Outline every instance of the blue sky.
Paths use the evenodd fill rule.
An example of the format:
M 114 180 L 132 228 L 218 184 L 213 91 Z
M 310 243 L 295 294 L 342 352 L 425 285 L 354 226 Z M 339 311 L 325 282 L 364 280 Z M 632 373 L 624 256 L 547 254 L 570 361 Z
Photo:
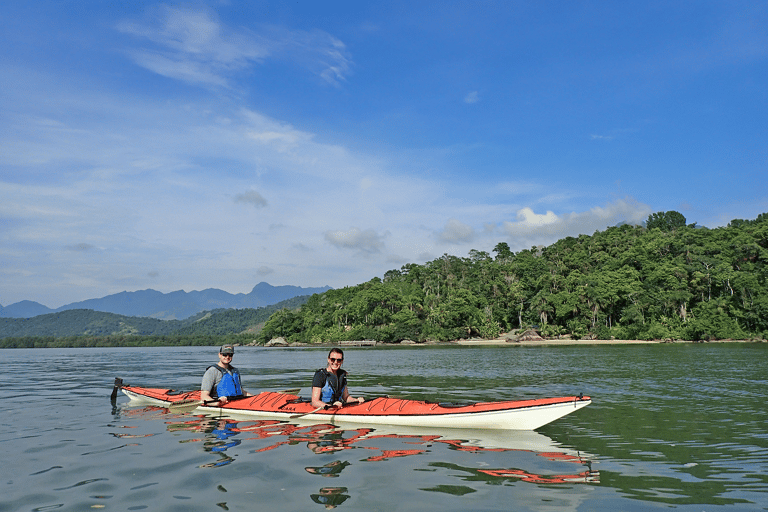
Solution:
M 764 2 L 569 1 L 379 2 L 177 2 L 32 1 L 0 3 L 0 305 L 29 299 L 51 307 L 128 290 L 190 291 L 214 288 L 247 293 L 256 284 L 341 287 L 361 283 L 408 263 L 425 263 L 446 253 L 463 257 L 472 249 L 491 252 L 503 240 L 515 251 L 627 222 L 640 224 L 653 212 L 676 210 L 692 222 L 712 228 L 768 211 L 768 4 Z

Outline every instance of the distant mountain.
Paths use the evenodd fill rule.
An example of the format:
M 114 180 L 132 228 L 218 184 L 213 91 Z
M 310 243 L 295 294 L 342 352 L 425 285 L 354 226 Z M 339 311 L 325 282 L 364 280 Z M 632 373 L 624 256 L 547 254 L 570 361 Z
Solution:
M 56 309 L 51 309 L 36 302 L 26 300 L 0 308 L 0 317 L 9 318 L 30 318 L 40 315 L 76 309 L 85 309 L 127 316 L 143 317 L 167 320 L 183 320 L 203 311 L 226 309 L 260 308 L 299 296 L 325 292 L 331 288 L 327 286 L 316 288 L 306 288 L 295 286 L 273 286 L 262 281 L 247 294 L 233 294 L 217 289 L 208 289 L 201 291 L 186 292 L 182 290 L 171 292 L 167 294 L 150 289 L 132 292 L 122 292 L 97 299 L 90 299 L 66 305 Z
M 0 317 L 7 318 L 28 318 L 53 312 L 54 310 L 36 302 L 27 300 L 24 300 L 8 306 L 0 308 Z
M 283 309 L 296 310 L 308 301 L 310 295 L 302 295 L 261 308 L 223 309 L 201 312 L 183 320 L 163 320 L 152 318 L 121 315 L 107 312 L 97 312 L 92 310 L 76 309 L 40 315 L 29 318 L 0 318 L 0 340 L 8 338 L 48 337 L 57 338 L 82 336 L 93 337 L 118 336 L 128 337 L 137 336 L 191 336 L 210 340 L 215 337 L 244 334 L 255 335 L 274 312 Z M 0 348 L 13 348 L 47 346 L 64 346 L 57 342 L 47 341 L 36 340 L 13 340 L 7 343 L 0 342 Z M 120 346 L 132 344 L 128 341 L 121 340 Z

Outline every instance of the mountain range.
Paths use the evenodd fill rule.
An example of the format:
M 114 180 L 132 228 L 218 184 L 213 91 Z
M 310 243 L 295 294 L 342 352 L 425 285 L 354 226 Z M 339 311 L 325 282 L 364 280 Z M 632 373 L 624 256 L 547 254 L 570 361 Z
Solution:
M 54 310 L 34 301 L 25 300 L 4 307 L 0 304 L 0 318 L 29 318 L 41 315 L 76 309 L 84 309 L 121 315 L 154 318 L 164 320 L 180 320 L 188 318 L 202 311 L 226 309 L 260 308 L 299 296 L 326 292 L 331 287 L 306 288 L 295 286 L 273 286 L 265 282 L 260 282 L 249 293 L 232 294 L 219 289 L 186 292 L 182 290 L 164 293 L 151 289 L 130 292 L 126 291 L 95 299 L 90 299 L 65 305 Z

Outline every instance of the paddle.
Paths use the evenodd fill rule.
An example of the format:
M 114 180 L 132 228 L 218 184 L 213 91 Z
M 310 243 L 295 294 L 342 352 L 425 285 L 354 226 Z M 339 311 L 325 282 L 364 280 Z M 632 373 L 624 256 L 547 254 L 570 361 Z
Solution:
M 324 406 L 319 407 L 309 412 L 303 413 L 298 414 L 290 416 L 289 419 L 294 419 L 307 415 L 315 413 L 328 407 L 328 405 L 324 405 Z
M 186 400 L 182 400 L 171 404 L 168 407 L 169 412 L 174 413 L 180 413 L 189 412 L 196 409 L 200 406 L 205 405 L 216 402 L 218 400 L 202 401 L 191 399 Z
M 290 416 L 289 419 L 293 419 L 301 417 L 307 415 L 315 413 L 323 409 L 334 407 L 338 408 L 342 408 L 351 405 L 361 403 L 356 400 L 350 402 L 346 402 L 339 406 L 341 407 L 327 404 L 323 406 L 317 408 L 312 411 L 298 414 Z
M 120 388 L 122 387 L 123 382 L 121 378 L 116 377 L 114 383 L 114 387 L 110 397 L 112 402 L 115 402 Z
M 217 400 L 202 401 L 191 399 L 178 401 L 169 405 L 169 412 L 176 413 L 180 413 L 192 411 L 201 406 L 219 401 Z M 288 394 L 297 394 L 300 390 L 300 388 L 295 388 L 293 389 L 279 391 L 279 393 Z M 239 397 L 235 399 L 247 398 L 245 397 Z

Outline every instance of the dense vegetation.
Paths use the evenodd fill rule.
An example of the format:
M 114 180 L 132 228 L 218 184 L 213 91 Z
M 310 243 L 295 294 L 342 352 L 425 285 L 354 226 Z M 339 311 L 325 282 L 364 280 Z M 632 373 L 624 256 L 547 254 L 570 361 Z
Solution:
M 360 285 L 292 299 L 266 308 L 217 310 L 198 314 L 185 320 L 166 321 L 81 310 L 74 310 L 26 319 L 0 318 L 0 348 L 21 347 L 188 345 L 263 342 L 281 336 L 289 340 L 314 343 L 364 339 L 392 342 L 404 340 L 448 340 L 475 337 L 492 338 L 510 330 L 535 327 L 546 337 L 569 335 L 576 338 L 623 339 L 685 339 L 690 340 L 768 338 L 768 213 L 753 220 L 732 220 L 726 228 L 709 229 L 690 224 L 679 212 L 660 212 L 649 216 L 645 226 L 622 225 L 588 236 L 568 237 L 548 246 L 513 253 L 506 242 L 497 244 L 492 253 L 473 250 L 466 259 L 447 254 L 423 265 L 409 264 Z
M 89 310 L 70 310 L 23 319 L 13 318 L 0 318 L 0 348 L 45 347 L 130 346 L 173 345 L 209 345 L 227 342 L 236 343 L 250 343 L 264 323 L 276 310 L 298 308 L 308 300 L 308 296 L 300 296 L 264 308 L 226 309 L 202 312 L 184 320 L 161 320 L 143 317 L 133 317 Z
M 490 253 L 472 250 L 467 258 L 446 255 L 423 265 L 409 264 L 365 283 L 312 296 L 300 310 L 284 309 L 273 314 L 258 337 L 263 342 L 280 335 L 291 341 L 322 342 L 361 339 L 372 339 L 389 342 L 404 340 L 449 340 L 476 336 L 490 338 L 514 329 L 535 326 L 546 336 L 570 335 L 577 338 L 624 339 L 739 339 L 768 336 L 768 214 L 762 214 L 755 220 L 732 220 L 727 227 L 711 229 L 686 224 L 686 218 L 676 211 L 651 214 L 644 227 L 623 224 L 589 236 L 567 237 L 547 247 L 536 247 L 513 254 L 507 243 L 499 243 Z

